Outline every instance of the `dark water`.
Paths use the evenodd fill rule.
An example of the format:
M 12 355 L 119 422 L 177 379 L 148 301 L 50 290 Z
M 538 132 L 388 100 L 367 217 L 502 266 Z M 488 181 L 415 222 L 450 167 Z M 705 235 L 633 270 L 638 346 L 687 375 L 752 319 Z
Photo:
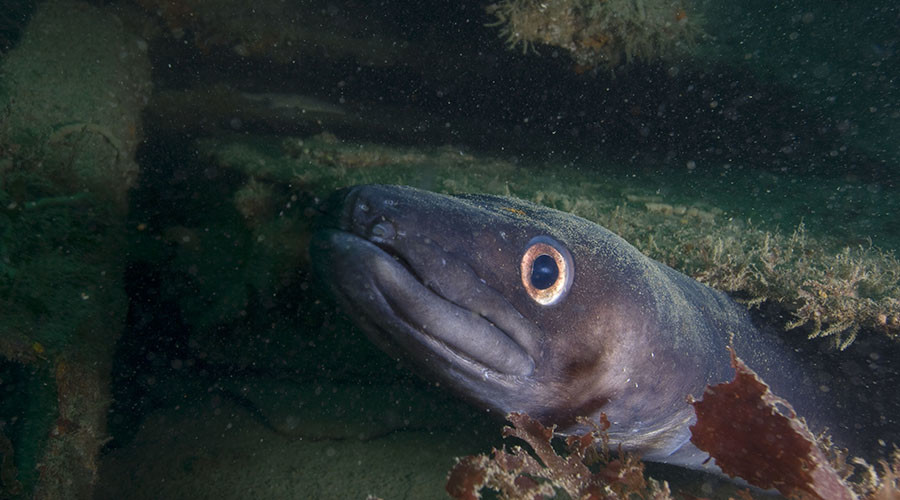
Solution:
M 579 31 L 565 43 L 508 47 L 484 2 L 275 2 L 122 0 L 107 2 L 6 2 L 0 9 L 0 357 L 0 498 L 195 498 L 222 497 L 333 498 L 440 498 L 453 457 L 486 452 L 502 443 L 499 419 L 463 404 L 371 346 L 311 272 L 306 246 L 321 199 L 336 188 L 370 182 L 406 184 L 435 191 L 513 194 L 603 222 L 617 219 L 642 250 L 666 260 L 652 245 L 752 227 L 788 237 L 802 223 L 809 238 L 808 259 L 839 255 L 844 247 L 866 254 L 862 272 L 880 276 L 877 289 L 846 288 L 858 341 L 837 353 L 829 340 L 806 342 L 811 323 L 784 336 L 805 348 L 835 384 L 845 382 L 873 394 L 859 426 L 873 425 L 884 442 L 864 450 L 869 460 L 890 454 L 899 423 L 882 402 L 895 400 L 900 267 L 890 254 L 900 248 L 897 181 L 900 170 L 900 9 L 891 2 L 707 2 L 646 8 L 672 10 L 674 22 L 696 22 L 701 31 L 679 50 L 636 55 L 609 65 L 571 49 L 614 47 L 614 38 L 589 29 L 585 16 L 549 25 Z M 759 312 L 777 329 L 792 319 L 791 301 L 770 300 Z M 582 15 L 591 2 L 571 2 Z

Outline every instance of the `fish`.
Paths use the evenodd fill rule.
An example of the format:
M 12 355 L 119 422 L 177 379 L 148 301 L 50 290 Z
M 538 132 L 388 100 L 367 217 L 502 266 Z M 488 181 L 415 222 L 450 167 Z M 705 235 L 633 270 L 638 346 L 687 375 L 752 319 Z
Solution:
M 444 195 L 404 186 L 365 185 L 342 189 L 325 202 L 308 250 L 316 274 L 372 342 L 394 358 L 405 360 L 426 378 L 439 383 L 477 407 L 501 416 L 523 411 L 564 435 L 590 430 L 584 418 L 598 422 L 605 413 L 611 446 L 642 455 L 643 459 L 697 469 L 710 468 L 709 456 L 691 443 L 689 427 L 696 421 L 688 397 L 700 398 L 707 386 L 732 379 L 729 346 L 816 429 L 828 427 L 834 436 L 848 427 L 830 410 L 829 390 L 813 371 L 803 370 L 795 352 L 775 333 L 750 315 L 746 306 L 649 257 L 609 230 L 581 217 L 510 197 L 487 195 Z

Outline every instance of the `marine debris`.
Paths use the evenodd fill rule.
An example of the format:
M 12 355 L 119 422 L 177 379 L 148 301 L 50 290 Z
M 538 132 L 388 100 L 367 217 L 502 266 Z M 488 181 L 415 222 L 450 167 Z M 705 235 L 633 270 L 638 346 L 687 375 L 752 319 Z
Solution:
M 643 463 L 634 455 L 620 452 L 614 457 L 609 448 L 609 440 L 606 430 L 611 426 L 605 415 L 601 415 L 601 424 L 585 434 L 565 437 L 566 456 L 558 455 L 552 444 L 555 426 L 546 427 L 526 414 L 513 412 L 506 417 L 513 427 L 504 427 L 502 436 L 519 438 L 528 444 L 537 458 L 519 446 L 492 450 L 490 457 L 484 454 L 460 458 L 449 474 L 445 490 L 454 498 L 467 500 L 481 498 L 481 491 L 486 488 L 498 492 L 500 497 L 506 499 L 529 498 L 551 498 L 563 492 L 571 498 L 604 499 L 626 499 L 636 495 L 644 499 L 662 500 L 672 498 L 667 484 L 645 478 Z
M 536 51 L 536 46 L 541 44 L 560 47 L 569 51 L 579 70 L 603 66 L 613 67 L 636 60 L 651 60 L 672 57 L 691 48 L 702 31 L 699 16 L 688 12 L 686 3 L 676 0 L 559 0 L 546 2 L 534 0 L 505 0 L 487 6 L 487 12 L 497 19 L 491 26 L 500 26 L 500 32 L 510 48 L 521 48 L 522 52 Z

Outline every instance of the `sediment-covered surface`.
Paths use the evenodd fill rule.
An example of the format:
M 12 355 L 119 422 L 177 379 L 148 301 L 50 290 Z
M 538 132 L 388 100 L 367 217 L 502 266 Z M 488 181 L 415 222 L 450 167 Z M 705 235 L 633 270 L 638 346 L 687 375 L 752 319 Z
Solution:
M 125 29 L 121 21 L 111 12 L 82 2 L 54 1 L 41 3 L 24 30 L 19 44 L 4 57 L 0 66 L 0 85 L 4 105 L 0 117 L 0 227 L 3 233 L 0 242 L 0 367 L 4 384 L 16 390 L 3 396 L 1 431 L 10 444 L 15 461 L 4 451 L 4 463 L 15 479 L 0 482 L 0 497 L 89 498 L 97 478 L 100 448 L 107 441 L 106 419 L 111 397 L 109 385 L 113 350 L 125 321 L 127 302 L 123 280 L 128 194 L 138 175 L 135 153 L 143 133 L 139 114 L 150 93 L 150 71 L 146 43 Z

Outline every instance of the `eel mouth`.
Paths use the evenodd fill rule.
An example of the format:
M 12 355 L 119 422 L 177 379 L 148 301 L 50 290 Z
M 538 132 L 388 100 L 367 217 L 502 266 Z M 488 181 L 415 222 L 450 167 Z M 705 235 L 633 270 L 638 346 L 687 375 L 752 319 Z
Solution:
M 310 247 L 314 266 L 322 278 L 329 283 L 343 305 L 374 343 L 390 354 L 404 354 L 427 369 L 456 373 L 464 376 L 486 378 L 490 376 L 530 377 L 535 368 L 535 340 L 525 320 L 504 300 L 493 290 L 479 280 L 465 280 L 466 294 L 439 293 L 426 283 L 440 282 L 442 272 L 453 272 L 444 266 L 429 262 L 415 262 L 394 247 L 350 232 L 336 229 L 324 229 L 316 232 Z M 482 310 L 473 310 L 467 297 L 481 297 Z M 450 256 L 442 256 L 444 264 Z M 457 274 L 452 281 L 460 282 Z

